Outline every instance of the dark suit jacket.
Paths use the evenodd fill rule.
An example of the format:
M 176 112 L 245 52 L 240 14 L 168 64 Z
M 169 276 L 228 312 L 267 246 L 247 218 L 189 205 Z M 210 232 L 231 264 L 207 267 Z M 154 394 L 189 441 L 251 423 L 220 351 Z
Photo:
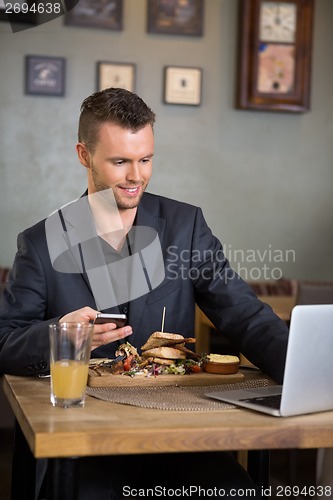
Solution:
M 165 278 L 159 286 L 148 293 L 130 302 L 128 320 L 133 329 L 133 334 L 127 340 L 139 348 L 153 331 L 160 330 L 163 307 L 167 309 L 164 331 L 181 333 L 185 336 L 194 336 L 194 307 L 196 302 L 221 333 L 249 359 L 277 381 L 282 382 L 288 334 L 286 326 L 272 311 L 270 307 L 260 302 L 247 284 L 232 270 L 224 256 L 221 244 L 212 234 L 204 219 L 201 209 L 190 205 L 147 193 L 145 193 L 138 208 L 136 225 L 153 227 L 158 232 L 163 252 L 165 267 Z M 86 276 L 82 273 L 62 273 L 54 270 L 49 256 L 45 231 L 45 220 L 19 234 L 17 252 L 8 284 L 1 298 L 0 311 L 0 372 L 22 375 L 30 375 L 49 371 L 49 354 L 48 325 L 67 313 L 85 306 L 97 307 Z M 92 351 L 94 357 L 112 357 L 119 343 L 115 342 Z

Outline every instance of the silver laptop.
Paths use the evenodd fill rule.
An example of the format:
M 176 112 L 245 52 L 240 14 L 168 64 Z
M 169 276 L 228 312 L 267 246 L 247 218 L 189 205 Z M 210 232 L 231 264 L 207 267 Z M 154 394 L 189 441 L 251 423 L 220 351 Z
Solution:
M 304 414 L 329 410 L 333 410 L 333 304 L 326 305 L 296 305 L 292 311 L 283 386 L 271 386 L 252 389 L 216 391 L 205 393 L 210 397 L 239 406 L 282 417 Z

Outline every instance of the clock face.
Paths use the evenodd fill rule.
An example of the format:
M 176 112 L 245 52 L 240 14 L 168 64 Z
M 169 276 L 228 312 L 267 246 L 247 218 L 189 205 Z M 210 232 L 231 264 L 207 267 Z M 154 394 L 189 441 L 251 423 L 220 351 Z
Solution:
M 260 41 L 293 43 L 295 41 L 296 27 L 297 7 L 295 3 L 287 2 L 275 2 L 265 1 L 261 3 L 260 11 L 259 34 Z

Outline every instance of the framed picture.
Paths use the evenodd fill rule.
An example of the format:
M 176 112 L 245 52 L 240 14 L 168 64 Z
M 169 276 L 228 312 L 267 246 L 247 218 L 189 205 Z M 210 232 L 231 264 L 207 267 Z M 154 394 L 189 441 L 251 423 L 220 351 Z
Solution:
M 0 0 L 0 21 L 6 21 L 12 23 L 33 24 L 37 24 L 37 14 L 38 10 L 36 6 L 32 0 L 22 0 L 9 2 L 8 0 Z
M 201 104 L 202 71 L 200 68 L 188 67 L 181 67 L 169 66 L 164 68 L 164 102 L 167 104 L 171 104 L 190 105 L 197 106 Z
M 310 105 L 311 57 L 312 49 L 313 0 L 277 0 L 273 1 L 259 0 L 241 0 L 240 7 L 240 16 L 239 53 L 237 83 L 236 108 L 240 109 L 255 110 L 298 112 L 309 111 Z
M 25 89 L 26 94 L 50 96 L 63 96 L 65 92 L 65 62 L 66 64 L 65 58 L 44 56 L 26 56 L 26 66 Z
M 176 35 L 203 36 L 203 30 L 204 6 L 204 0 L 148 0 L 148 10 L 147 31 L 151 33 L 169 34 Z
M 65 24 L 82 27 L 88 27 L 112 30 L 122 30 L 122 22 L 123 0 L 80 0 L 65 16 Z
M 102 62 L 97 62 L 97 90 L 99 91 L 103 90 L 107 88 L 114 87 L 123 88 L 132 92 L 135 90 L 135 78 L 136 68 L 135 64 L 122 63 Z

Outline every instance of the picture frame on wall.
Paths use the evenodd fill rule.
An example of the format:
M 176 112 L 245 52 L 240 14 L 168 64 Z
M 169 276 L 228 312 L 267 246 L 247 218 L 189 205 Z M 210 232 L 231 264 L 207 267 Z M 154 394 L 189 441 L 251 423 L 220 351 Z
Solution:
M 176 35 L 199 36 L 203 36 L 204 2 L 204 0 L 148 0 L 147 21 L 147 32 L 152 33 Z
M 107 88 L 114 87 L 123 88 L 132 92 L 135 90 L 136 65 L 132 63 L 124 63 L 112 62 L 98 61 L 97 64 L 97 90 L 99 91 L 103 90 Z
M 80 0 L 71 10 L 67 12 L 64 18 L 64 24 L 73 26 L 97 28 L 102 29 L 115 30 L 119 31 L 123 29 L 123 0 Z
M 64 96 L 65 92 L 65 76 L 66 62 L 65 58 L 61 57 L 27 55 L 25 61 L 25 93 L 32 95 L 57 96 Z
M 274 2 L 265 0 L 241 0 L 240 4 L 239 29 L 239 42 L 236 103 L 236 108 L 247 110 L 278 111 L 299 113 L 308 111 L 310 107 L 310 94 L 312 39 L 314 8 L 314 0 L 275 0 Z
M 164 96 L 163 94 L 164 103 L 169 104 L 198 106 L 201 104 L 202 82 L 202 68 L 192 67 L 166 66 L 164 69 Z

